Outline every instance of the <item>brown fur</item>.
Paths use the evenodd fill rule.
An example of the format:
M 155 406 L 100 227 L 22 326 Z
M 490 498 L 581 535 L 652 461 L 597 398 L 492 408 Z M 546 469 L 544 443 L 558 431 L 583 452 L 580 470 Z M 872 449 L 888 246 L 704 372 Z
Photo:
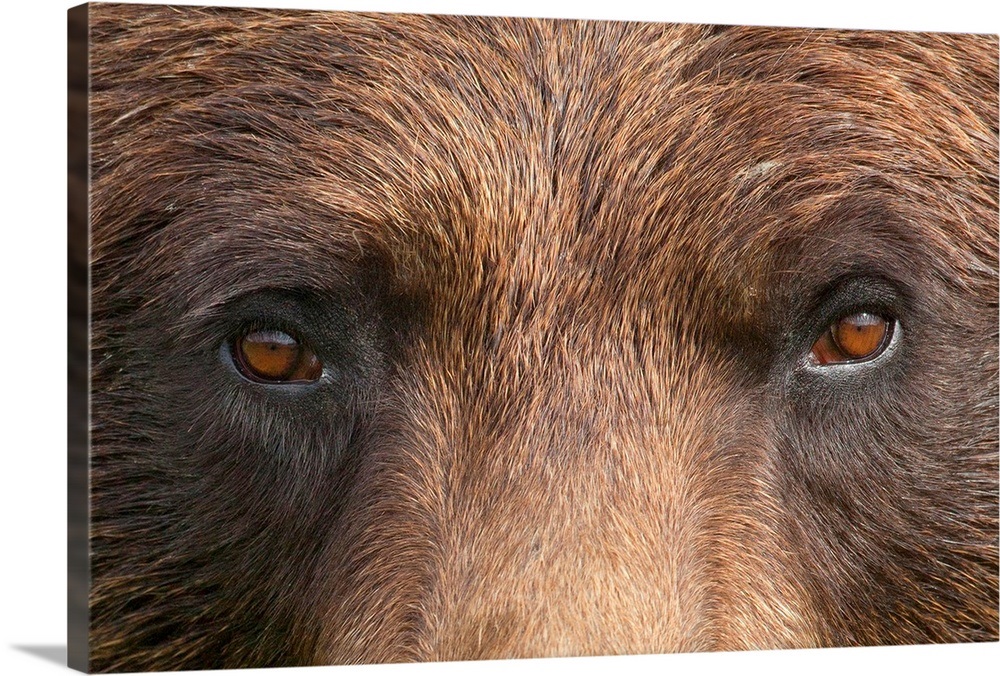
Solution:
M 91 12 L 93 362 L 92 668 L 102 671 L 997 640 L 997 37 L 95 5 Z M 253 386 L 227 368 L 219 346 L 250 322 L 289 324 L 313 343 L 336 375 L 312 389 Z M 844 310 L 874 304 L 901 321 L 899 348 L 879 365 L 822 371 L 802 364 L 814 340 Z

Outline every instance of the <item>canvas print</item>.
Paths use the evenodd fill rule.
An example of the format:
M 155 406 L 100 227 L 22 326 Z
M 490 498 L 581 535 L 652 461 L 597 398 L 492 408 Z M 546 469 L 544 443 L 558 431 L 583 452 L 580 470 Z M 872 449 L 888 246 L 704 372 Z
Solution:
M 109 4 L 93 4 L 70 11 L 71 266 L 76 406 L 71 408 L 70 653 L 73 667 L 103 672 L 996 641 L 998 637 L 998 36 Z

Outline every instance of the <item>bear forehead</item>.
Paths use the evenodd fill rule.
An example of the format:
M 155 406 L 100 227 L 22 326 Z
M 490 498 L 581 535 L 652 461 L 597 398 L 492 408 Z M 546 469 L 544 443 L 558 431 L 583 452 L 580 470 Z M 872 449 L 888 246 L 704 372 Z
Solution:
M 715 31 L 696 26 L 364 15 L 270 13 L 218 10 L 189 20 L 154 10 L 135 14 L 115 40 L 97 41 L 94 78 L 95 113 L 107 138 L 95 140 L 96 184 L 106 175 L 119 192 L 115 202 L 161 224 L 144 273 L 176 283 L 175 268 L 188 270 L 182 295 L 209 307 L 258 287 L 273 286 L 337 287 L 357 277 L 359 261 L 374 261 L 393 283 L 412 288 L 440 287 L 451 279 L 530 286 L 521 292 L 586 297 L 598 288 L 610 298 L 632 293 L 634 301 L 677 298 L 676 289 L 724 299 L 734 318 L 753 314 L 766 289 L 804 275 L 839 274 L 850 266 L 911 267 L 913 257 L 929 256 L 908 234 L 918 208 L 925 235 L 939 243 L 929 266 L 965 265 L 948 225 L 961 219 L 926 213 L 950 207 L 948 199 L 927 200 L 929 190 L 944 195 L 972 172 L 993 172 L 971 160 L 977 139 L 991 137 L 973 110 L 983 91 L 928 92 L 914 85 L 931 70 L 962 67 L 923 48 L 934 36 L 768 30 Z M 109 142 L 115 159 L 102 167 L 102 147 Z M 948 132 L 948 145 L 933 143 Z

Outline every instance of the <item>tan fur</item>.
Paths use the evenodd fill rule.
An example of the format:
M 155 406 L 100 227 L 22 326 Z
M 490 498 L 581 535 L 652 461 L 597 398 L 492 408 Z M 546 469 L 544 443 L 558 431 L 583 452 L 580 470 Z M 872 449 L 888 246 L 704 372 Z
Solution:
M 996 507 L 997 85 L 995 37 L 435 17 L 96 6 L 92 14 L 95 521 L 94 660 L 101 669 L 498 658 L 997 639 Z M 347 307 L 348 322 L 376 346 L 357 357 L 357 390 L 343 406 L 356 426 L 334 469 L 325 423 L 304 433 L 313 409 L 292 413 L 229 384 L 211 388 L 207 376 L 170 389 L 155 369 L 161 354 L 215 355 L 220 340 L 207 329 L 243 297 L 286 287 Z M 903 324 L 905 364 L 856 386 L 806 383 L 797 361 L 815 338 L 795 329 L 824 289 L 854 273 L 889 279 L 913 299 Z M 118 515 L 136 452 L 158 465 L 141 476 L 159 487 L 128 505 L 161 504 L 185 547 Z M 254 474 L 259 433 L 283 464 Z M 174 396 L 184 419 L 134 413 Z M 212 603 L 226 584 L 241 585 L 237 601 Z M 170 612 L 203 620 L 162 630 Z M 198 526 L 209 514 L 243 526 Z M 112 599 L 152 597 L 129 608 Z

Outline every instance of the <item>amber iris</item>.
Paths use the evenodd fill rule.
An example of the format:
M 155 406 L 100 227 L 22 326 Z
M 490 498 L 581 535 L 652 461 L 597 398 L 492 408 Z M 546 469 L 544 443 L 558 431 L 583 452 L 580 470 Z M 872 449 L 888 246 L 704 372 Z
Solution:
M 308 382 L 317 380 L 322 372 L 322 364 L 314 352 L 285 332 L 274 330 L 255 330 L 237 339 L 233 346 L 234 361 L 240 372 L 250 380 L 268 383 Z
M 811 352 L 812 361 L 819 365 L 846 363 L 863 361 L 876 357 L 885 349 L 891 337 L 892 322 L 883 317 L 872 313 L 862 312 L 841 318 L 828 328 L 814 345 Z

